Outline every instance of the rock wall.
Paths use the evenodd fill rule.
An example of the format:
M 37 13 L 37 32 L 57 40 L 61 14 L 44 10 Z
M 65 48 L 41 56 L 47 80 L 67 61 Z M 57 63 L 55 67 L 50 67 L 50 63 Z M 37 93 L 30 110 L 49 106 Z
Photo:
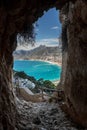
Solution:
M 14 130 L 15 126 L 15 115 L 16 111 L 15 107 L 14 96 L 12 90 L 11 73 L 12 75 L 12 63 L 13 61 L 12 56 L 12 52 L 9 51 L 12 51 L 12 47 L 11 49 L 10 46 L 8 50 L 6 46 L 3 46 L 2 50 L 0 51 L 0 130 Z M 6 47 L 5 50 L 4 52 L 4 49 L 3 51 L 4 47 Z M 8 44 L 11 44 L 8 40 L 6 41 L 10 43 Z M 3 41 L 4 43 L 4 38 Z
M 32 24 L 40 17 L 43 15 L 44 10 L 48 10 L 49 8 L 54 7 L 56 0 L 52 1 L 48 0 L 49 1 L 31 0 L 0 0 L 0 130 L 15 130 L 15 118 L 16 110 L 15 101 L 13 93 L 12 84 L 12 79 L 11 75 L 12 73 L 12 69 L 13 59 L 12 54 L 16 47 L 16 37 L 19 32 L 21 34 L 24 30 L 25 26 L 27 26 L 27 27 Z
M 61 35 L 62 43 L 62 68 L 61 79 L 60 84 L 61 82 L 61 87 L 64 89 L 65 78 L 67 69 L 67 57 L 68 43 L 67 33 L 67 29 L 69 24 L 68 14 L 69 10 L 69 3 L 67 3 L 67 5 L 66 3 L 60 11 L 60 20 L 62 24 L 62 31 Z
M 68 106 L 69 110 L 74 110 L 74 112 L 72 112 L 77 114 L 78 119 L 82 124 L 87 126 L 87 73 L 87 60 L 86 56 L 87 52 L 87 43 L 86 45 L 87 38 L 86 36 L 87 30 L 86 26 L 87 22 L 87 4 L 86 0 L 78 0 L 74 3 L 71 2 L 69 3 L 69 0 L 52 0 L 54 1 L 49 0 L 45 1 L 45 0 L 15 0 L 0 0 L 0 130 L 14 130 L 15 128 L 15 110 L 16 112 L 14 98 L 12 90 L 11 78 L 11 74 L 13 61 L 12 53 L 16 46 L 16 35 L 24 30 L 25 26 L 29 25 L 33 23 L 40 17 L 44 14 L 42 13 L 53 7 L 55 7 L 59 9 L 64 6 L 67 1 L 69 4 L 68 9 L 68 13 L 66 13 L 67 16 L 69 20 L 69 22 L 65 27 L 64 31 L 65 37 L 63 37 L 67 44 L 67 50 L 65 44 L 64 49 L 64 56 L 63 65 L 65 62 L 65 66 L 63 66 L 64 73 L 62 73 L 62 79 L 64 79 L 64 82 L 63 82 L 65 90 L 66 99 Z M 67 57 L 66 59 L 65 53 L 66 51 Z M 72 0 L 70 1 L 74 1 L 76 0 Z M 76 119 L 76 115 L 75 118 L 73 119 Z
M 69 5 L 69 9 L 67 13 L 63 12 L 65 11 L 65 5 L 61 10 L 61 14 L 60 18 L 62 18 L 62 22 L 63 26 L 65 21 L 66 24 L 66 17 L 68 20 L 68 24 L 66 32 L 66 39 L 62 36 L 63 40 L 66 40 L 67 38 L 67 42 L 66 46 L 63 51 L 63 69 L 61 81 L 64 88 L 68 110 L 69 113 L 74 119 L 75 120 L 86 126 L 87 126 L 87 56 L 86 58 L 87 52 L 87 35 L 86 37 L 87 31 L 87 1 L 83 0 L 78 0 L 74 3 L 70 2 Z
M 10 18 L 9 20 L 6 12 L 3 8 L 0 8 L 0 130 L 14 130 L 15 126 L 15 115 L 16 111 L 15 106 L 14 98 L 12 90 L 11 76 L 12 72 L 12 68 L 13 60 L 12 53 L 15 48 L 16 44 L 15 43 L 16 34 L 14 34 L 14 28 L 10 22 Z

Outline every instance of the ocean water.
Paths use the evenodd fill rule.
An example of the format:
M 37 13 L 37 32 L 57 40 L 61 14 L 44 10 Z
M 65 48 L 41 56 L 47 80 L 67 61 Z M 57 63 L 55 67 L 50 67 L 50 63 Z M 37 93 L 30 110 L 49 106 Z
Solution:
M 14 63 L 13 69 L 17 71 L 24 71 L 27 75 L 35 77 L 37 80 L 41 78 L 43 78 L 45 80 L 51 80 L 51 81 L 55 80 L 59 80 L 60 79 L 61 67 L 57 65 L 42 61 L 36 61 L 32 60 L 34 61 L 30 60 L 15 60 Z

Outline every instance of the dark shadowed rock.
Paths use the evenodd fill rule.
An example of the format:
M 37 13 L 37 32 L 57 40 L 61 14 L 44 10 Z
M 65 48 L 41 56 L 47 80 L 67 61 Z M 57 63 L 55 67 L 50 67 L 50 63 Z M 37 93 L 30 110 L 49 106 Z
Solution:
M 44 12 L 53 7 L 55 7 L 60 10 L 61 16 L 61 21 L 63 26 L 63 30 L 62 31 L 64 35 L 62 35 L 62 39 L 66 44 L 64 45 L 63 52 L 63 69 L 61 81 L 65 91 L 66 102 L 69 114 L 73 117 L 74 120 L 87 127 L 87 35 L 86 37 L 87 31 L 87 1 L 85 0 L 32 0 L 0 0 L 0 130 L 15 130 L 15 119 L 16 113 L 15 104 L 12 85 L 12 76 L 11 78 L 12 73 L 13 59 L 12 54 L 16 47 L 16 38 L 18 33 L 27 38 L 29 33 L 32 38 L 32 24 L 40 17 L 44 14 Z M 50 128 L 52 122 L 48 122 L 50 123 L 48 130 L 59 129 L 62 125 L 62 120 L 58 121 L 59 127 L 54 127 Z M 27 116 L 25 112 L 22 116 L 23 117 Z M 59 116 L 55 115 L 55 117 L 59 118 Z M 50 119 L 49 117 L 49 121 L 51 121 Z M 61 129 L 65 129 L 64 127 Z M 69 130 L 70 128 L 66 129 Z
M 33 123 L 39 125 L 41 122 L 39 117 L 35 117 L 33 120 Z

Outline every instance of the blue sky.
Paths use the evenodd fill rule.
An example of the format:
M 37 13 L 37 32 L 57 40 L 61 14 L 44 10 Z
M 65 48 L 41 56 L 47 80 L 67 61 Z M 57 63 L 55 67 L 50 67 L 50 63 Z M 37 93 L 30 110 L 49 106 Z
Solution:
M 54 8 L 52 9 L 50 9 L 47 13 L 46 11 L 42 17 L 38 19 L 37 23 L 39 26 L 37 28 L 37 32 L 38 34 L 36 38 L 37 38 L 37 40 L 43 39 L 47 38 L 45 39 L 49 38 L 53 38 L 51 37 L 56 38 L 60 35 L 61 27 L 61 26 L 58 16 L 59 18 L 59 11 Z
M 52 10 L 51 8 L 48 12 L 44 12 L 44 15 L 40 18 L 39 18 L 37 22 L 38 26 L 36 29 L 37 34 L 36 39 L 36 44 L 44 44 L 48 46 L 52 45 L 55 46 L 53 45 L 58 45 L 58 37 L 60 36 L 61 32 L 61 25 L 59 19 L 59 11 L 54 8 Z
M 59 11 L 54 8 L 52 9 L 51 9 L 46 12 L 44 12 L 44 15 L 40 18 L 39 18 L 37 22 L 38 26 L 38 27 L 35 28 L 36 33 L 37 33 L 36 37 L 36 41 L 35 46 L 36 47 L 40 45 L 53 46 L 59 45 L 58 44 L 59 40 L 58 42 L 58 37 L 60 36 L 61 32 L 61 25 L 59 19 Z M 29 46 L 29 49 L 31 49 L 33 48 Z

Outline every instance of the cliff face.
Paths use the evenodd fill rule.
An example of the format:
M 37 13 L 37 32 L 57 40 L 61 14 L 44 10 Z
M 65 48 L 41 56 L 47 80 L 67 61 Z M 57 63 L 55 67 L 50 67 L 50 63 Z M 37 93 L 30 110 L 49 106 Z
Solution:
M 63 37 L 63 38 L 66 43 L 64 47 L 63 53 L 64 57 L 63 64 L 63 71 L 62 75 L 63 83 L 65 89 L 66 101 L 70 110 L 74 111 L 74 118 L 75 120 L 77 116 L 79 118 L 78 119 L 82 124 L 87 126 L 87 73 L 87 60 L 86 56 L 87 52 L 87 45 L 86 43 L 87 39 L 86 35 L 87 31 L 86 25 L 87 27 L 87 4 L 86 0 L 78 0 L 74 3 L 68 1 L 70 0 L 57 0 L 59 1 L 53 0 L 54 1 L 49 0 L 45 1 L 37 0 L 19 0 L 21 1 L 15 0 L 1 0 L 0 3 L 0 130 L 14 130 L 15 128 L 15 108 L 14 97 L 12 91 L 11 77 L 11 73 L 13 61 L 12 53 L 15 49 L 16 45 L 16 36 L 17 34 L 22 32 L 26 25 L 32 24 L 34 22 L 40 17 L 42 16 L 44 11 L 50 9 L 48 8 L 56 7 L 60 9 L 61 8 L 63 9 L 67 1 L 68 5 L 68 11 L 66 11 L 65 15 L 62 21 L 62 22 L 67 20 L 68 19 L 64 20 L 65 16 L 68 17 L 69 23 L 66 25 L 64 25 L 64 30 L 65 37 Z M 66 58 L 65 53 L 66 51 L 67 56 Z M 76 0 L 72 0 L 70 1 L 74 1 Z M 64 24 L 67 22 L 63 23 Z
M 62 59 L 62 51 L 61 47 L 56 46 L 54 47 L 49 47 L 41 45 L 41 46 L 38 47 L 28 51 L 22 50 L 16 50 L 13 54 L 15 60 L 20 59 L 25 59 L 29 60 L 33 59 L 38 60 L 45 60 L 53 62 L 60 63 L 61 65 Z
M 62 30 L 62 35 L 64 34 L 63 32 L 65 32 L 65 40 L 63 35 L 62 37 L 63 38 L 63 42 L 67 43 L 66 44 L 63 51 L 63 69 L 61 81 L 65 91 L 67 106 L 69 110 L 69 112 L 75 120 L 77 120 L 84 125 L 87 126 L 87 56 L 86 58 L 87 52 L 87 36 L 86 38 L 87 30 L 87 3 L 86 1 L 78 0 L 73 4 L 71 1 L 67 7 L 68 12 L 67 10 L 66 12 L 66 7 L 64 6 L 61 11 L 61 15 L 60 17 L 62 21 L 63 26 Z M 65 31 L 66 24 L 67 22 L 67 28 Z
M 0 130 L 6 130 L 4 129 L 9 130 L 14 129 L 15 125 L 15 115 L 16 111 L 15 106 L 14 98 L 12 90 L 13 89 L 12 86 L 12 79 L 11 81 L 12 77 L 11 75 L 12 73 L 12 64 L 13 60 L 12 55 L 12 49 L 13 51 L 12 47 L 9 46 L 9 48 L 6 48 L 4 52 L 4 48 L 8 46 L 10 43 L 11 45 L 11 41 L 8 40 L 5 42 L 4 40 L 6 40 L 6 39 L 3 39 L 3 43 L 4 41 L 6 44 L 4 45 L 6 46 L 1 45 L 0 47 L 3 47 L 1 48 L 0 49 L 3 49 L 0 52 Z

